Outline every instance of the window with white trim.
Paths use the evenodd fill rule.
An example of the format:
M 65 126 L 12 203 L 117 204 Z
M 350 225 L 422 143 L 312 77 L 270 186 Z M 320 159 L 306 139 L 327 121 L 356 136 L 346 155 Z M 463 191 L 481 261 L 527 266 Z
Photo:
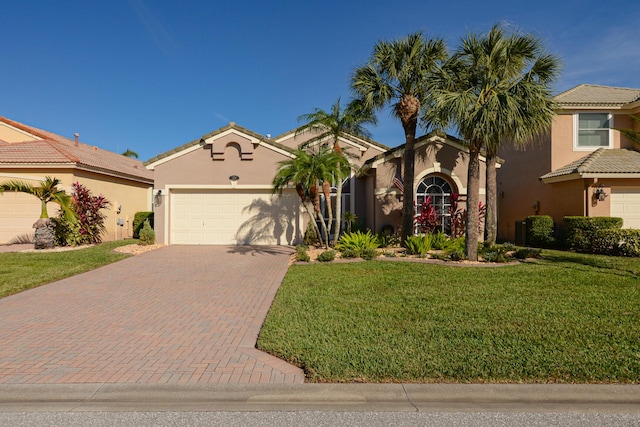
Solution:
M 443 178 L 436 175 L 429 175 L 423 178 L 417 186 L 415 199 L 416 215 L 420 215 L 422 210 L 423 205 L 428 198 L 430 198 L 430 202 L 435 210 L 440 220 L 442 232 L 449 232 L 450 228 L 450 220 L 451 214 L 450 210 L 451 204 L 452 185 Z
M 609 113 L 592 112 L 588 113 L 578 113 L 574 116 L 575 130 L 575 140 L 574 147 L 577 149 L 594 149 L 602 147 L 610 148 L 612 144 L 611 125 L 612 118 Z

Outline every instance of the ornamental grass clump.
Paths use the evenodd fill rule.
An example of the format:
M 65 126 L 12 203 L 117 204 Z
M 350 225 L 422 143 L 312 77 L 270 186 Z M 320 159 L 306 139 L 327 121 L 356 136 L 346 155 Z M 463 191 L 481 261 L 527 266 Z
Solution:
M 343 258 L 354 258 L 361 257 L 365 259 L 371 259 L 378 255 L 376 250 L 379 246 L 379 241 L 377 236 L 373 234 L 369 230 L 365 233 L 358 231 L 350 233 L 346 233 L 342 235 L 335 246 L 336 250 L 340 251 Z

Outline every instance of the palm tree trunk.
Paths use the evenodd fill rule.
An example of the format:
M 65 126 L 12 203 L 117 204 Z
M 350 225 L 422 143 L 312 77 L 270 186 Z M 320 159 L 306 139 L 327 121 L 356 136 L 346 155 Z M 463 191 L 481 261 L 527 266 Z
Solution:
M 329 181 L 325 180 L 323 183 L 322 188 L 325 199 L 326 208 L 328 213 L 328 219 L 327 229 L 330 231 L 333 224 L 333 213 L 331 197 L 331 185 Z
M 467 208 L 466 228 L 465 232 L 466 238 L 466 243 L 465 254 L 467 259 L 471 261 L 477 261 L 478 257 L 479 225 L 479 192 L 480 180 L 479 143 L 470 140 L 469 155 L 469 159 L 467 183 Z
M 314 231 L 316 232 L 316 236 L 321 240 L 320 230 L 319 230 L 312 211 L 309 205 L 306 201 L 304 190 L 300 184 L 296 184 L 296 190 L 300 198 L 302 204 L 305 208 L 309 217 L 309 221 L 313 224 Z
M 403 160 L 403 177 L 404 183 L 402 217 L 401 240 L 403 245 L 407 238 L 413 235 L 414 219 L 415 212 L 414 203 L 414 181 L 415 147 L 415 136 L 417 125 L 417 115 L 410 118 L 407 122 L 403 122 L 403 127 L 405 131 L 405 144 Z
M 486 203 L 485 226 L 485 244 L 491 246 L 495 245 L 497 236 L 497 193 L 496 170 L 496 153 L 488 152 L 486 159 Z
M 342 218 L 341 214 L 342 204 L 341 200 L 342 192 L 342 182 L 340 182 L 337 187 L 336 196 L 336 212 L 334 228 L 334 241 L 337 242 L 340 236 L 341 228 L 341 222 Z

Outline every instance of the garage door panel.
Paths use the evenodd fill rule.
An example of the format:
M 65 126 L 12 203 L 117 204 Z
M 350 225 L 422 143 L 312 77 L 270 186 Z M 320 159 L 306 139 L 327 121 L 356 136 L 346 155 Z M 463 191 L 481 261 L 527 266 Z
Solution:
M 623 220 L 623 228 L 627 228 L 640 229 L 640 187 L 623 187 L 617 188 L 613 187 L 611 191 L 611 216 L 616 217 L 621 217 Z
M 301 234 L 298 225 L 300 221 L 300 210 L 297 196 L 294 192 L 278 197 L 272 197 L 269 190 L 256 191 L 228 190 L 184 190 L 171 192 L 170 223 L 170 244 L 293 244 L 300 240 Z

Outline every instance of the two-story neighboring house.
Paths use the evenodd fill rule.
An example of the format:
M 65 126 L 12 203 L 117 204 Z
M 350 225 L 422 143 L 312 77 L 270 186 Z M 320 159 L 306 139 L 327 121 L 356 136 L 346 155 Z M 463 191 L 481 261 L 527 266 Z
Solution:
M 613 128 L 638 128 L 638 124 L 629 117 L 640 114 L 640 89 L 622 88 L 582 84 L 554 97 L 560 108 L 550 131 L 545 137 L 523 150 L 506 147 L 498 154 L 506 161 L 498 173 L 498 234 L 500 239 L 515 241 L 519 225 L 528 215 L 550 215 L 558 225 L 566 215 L 623 217 L 623 228 L 640 228 L 640 152 L 640 148 Z

